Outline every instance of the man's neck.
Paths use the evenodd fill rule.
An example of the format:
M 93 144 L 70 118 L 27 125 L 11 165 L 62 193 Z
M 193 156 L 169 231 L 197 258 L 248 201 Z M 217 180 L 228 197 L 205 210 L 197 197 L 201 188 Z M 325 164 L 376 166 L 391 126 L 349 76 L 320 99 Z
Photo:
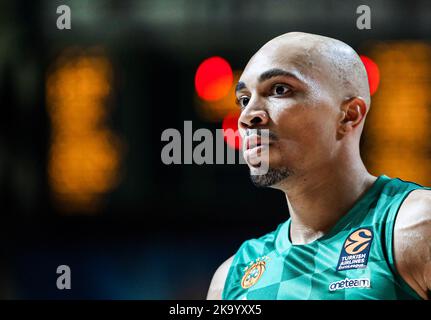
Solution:
M 364 167 L 359 166 L 354 170 L 347 171 L 345 170 L 319 170 L 319 174 L 313 173 L 298 177 L 292 177 L 287 186 L 285 192 L 291 217 L 291 228 L 290 235 L 293 244 L 307 244 L 319 238 L 328 232 L 337 222 L 342 217 L 352 208 L 354 204 L 375 182 L 376 178 L 368 173 Z

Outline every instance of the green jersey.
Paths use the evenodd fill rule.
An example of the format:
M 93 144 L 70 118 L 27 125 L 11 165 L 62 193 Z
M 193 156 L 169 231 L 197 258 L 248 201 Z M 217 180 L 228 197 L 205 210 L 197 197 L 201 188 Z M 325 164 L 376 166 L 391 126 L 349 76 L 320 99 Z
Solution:
M 419 295 L 401 278 L 395 267 L 393 252 L 393 234 L 395 218 L 404 199 L 415 189 L 429 189 L 415 183 L 390 178 L 381 174 L 372 186 L 336 224 L 329 232 L 322 237 L 306 245 L 293 245 L 289 237 L 291 220 L 281 223 L 276 230 L 260 238 L 245 241 L 235 255 L 227 276 L 222 296 L 223 299 L 358 299 L 420 299 Z

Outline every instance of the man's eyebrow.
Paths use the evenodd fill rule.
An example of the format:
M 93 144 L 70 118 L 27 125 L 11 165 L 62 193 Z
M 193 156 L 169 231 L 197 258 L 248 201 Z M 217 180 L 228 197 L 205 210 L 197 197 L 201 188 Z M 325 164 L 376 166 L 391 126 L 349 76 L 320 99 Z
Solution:
M 284 70 L 282 69 L 275 68 L 271 69 L 262 73 L 259 77 L 258 81 L 261 82 L 262 82 L 271 78 L 279 76 L 285 76 L 293 78 L 297 80 L 301 81 L 300 77 L 298 77 L 295 73 Z
M 292 72 L 277 68 L 273 68 L 264 72 L 259 76 L 258 81 L 262 82 L 271 78 L 279 76 L 283 76 L 290 77 L 302 82 L 301 78 L 299 76 Z M 239 81 L 237 85 L 236 84 L 235 92 L 237 92 L 245 88 L 246 88 L 245 82 Z
M 237 86 L 236 84 L 235 92 L 237 92 L 245 88 L 246 88 L 246 86 L 244 82 L 240 81 L 241 82 L 238 82 Z

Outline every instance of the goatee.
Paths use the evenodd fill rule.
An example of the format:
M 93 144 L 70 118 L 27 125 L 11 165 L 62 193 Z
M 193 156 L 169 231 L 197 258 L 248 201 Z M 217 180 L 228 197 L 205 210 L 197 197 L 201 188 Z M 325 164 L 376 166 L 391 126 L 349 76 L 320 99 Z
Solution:
M 253 175 L 253 174 L 250 176 L 252 181 L 255 186 L 260 187 L 267 187 L 272 186 L 280 182 L 285 179 L 291 175 L 291 171 L 286 168 L 269 168 L 267 173 L 260 175 Z

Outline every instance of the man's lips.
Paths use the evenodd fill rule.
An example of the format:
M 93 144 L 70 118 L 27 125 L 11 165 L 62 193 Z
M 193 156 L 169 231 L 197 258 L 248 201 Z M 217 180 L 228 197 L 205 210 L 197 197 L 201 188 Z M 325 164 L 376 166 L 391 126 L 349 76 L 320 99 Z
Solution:
M 271 144 L 271 143 L 272 142 L 267 139 L 262 139 L 262 137 L 258 135 L 250 135 L 252 136 L 247 136 L 245 139 L 245 150 L 248 150 L 262 146 L 267 146 Z
M 272 142 L 270 138 L 254 134 L 245 137 L 244 142 L 244 148 L 243 153 L 244 157 L 248 164 L 255 167 L 260 166 L 263 160 L 265 162 L 268 160 L 264 160 L 268 157 L 268 149 Z

